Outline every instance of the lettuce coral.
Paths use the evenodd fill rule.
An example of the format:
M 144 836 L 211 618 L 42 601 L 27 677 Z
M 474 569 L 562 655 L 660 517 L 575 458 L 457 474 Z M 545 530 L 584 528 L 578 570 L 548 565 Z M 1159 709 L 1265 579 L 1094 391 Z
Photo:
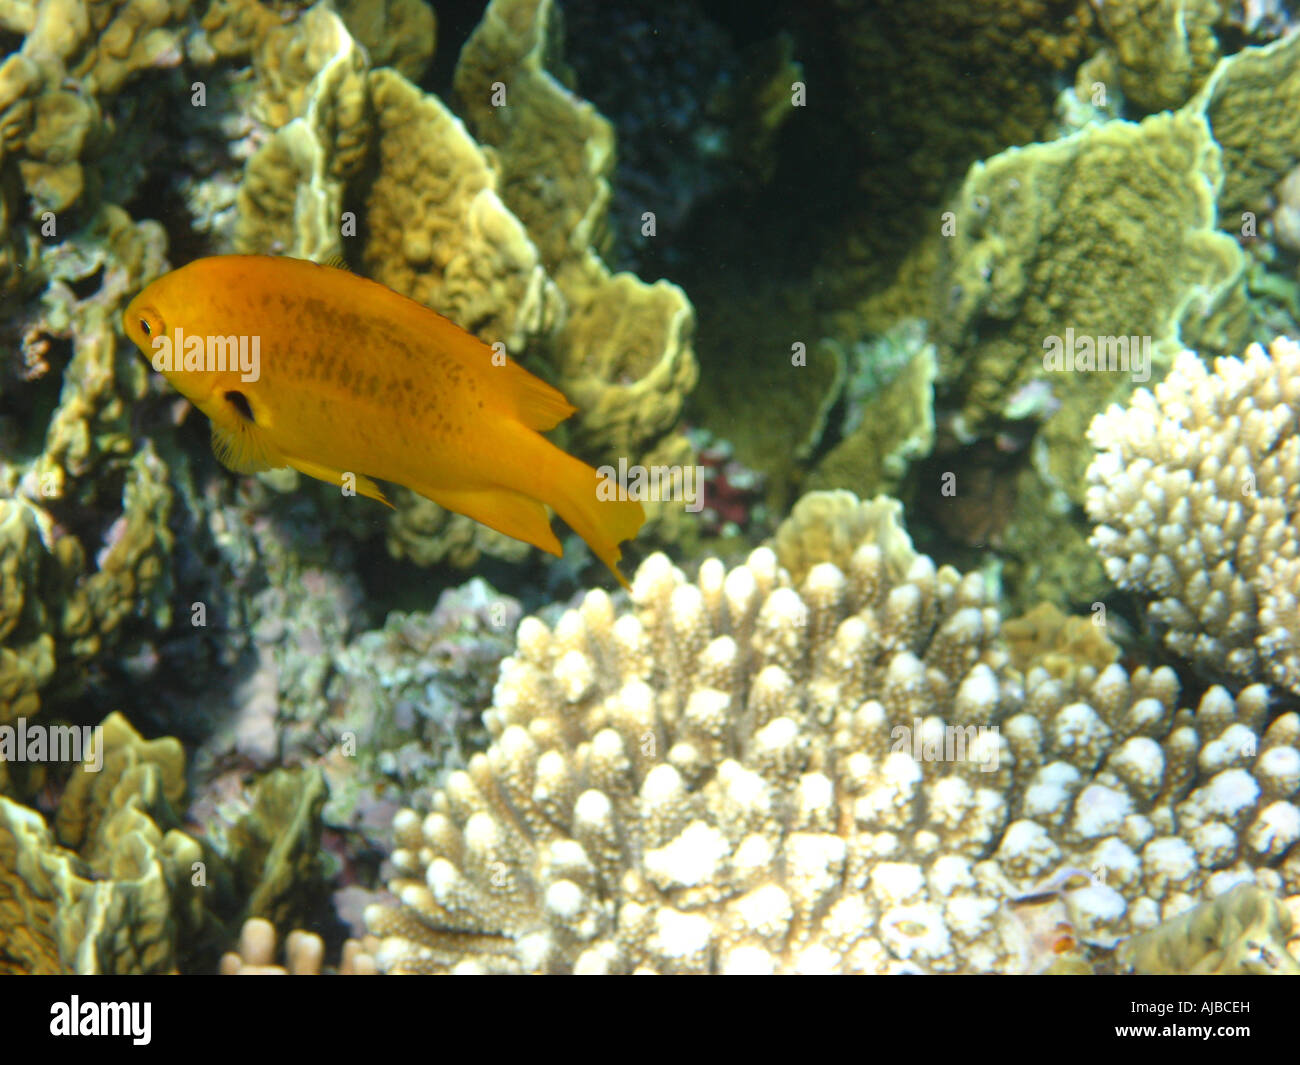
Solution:
M 1085 129 L 1060 140 L 1007 151 L 972 167 L 956 202 L 956 233 L 947 243 L 947 263 L 942 276 L 948 306 L 940 319 L 941 392 L 960 409 L 963 429 L 979 434 L 1006 413 L 1008 398 L 1031 381 L 1044 381 L 1062 406 L 1042 427 L 1046 474 L 1074 500 L 1082 501 L 1085 456 L 1076 445 L 1093 413 L 1135 388 L 1136 367 L 1076 368 L 1071 361 L 1054 373 L 1045 363 L 1049 338 L 1133 338 L 1149 344 L 1152 376 L 1167 366 L 1185 333 L 1227 300 L 1243 274 L 1243 257 L 1235 242 L 1216 230 L 1215 197 L 1223 180 L 1220 154 L 1203 117 L 1194 112 L 1155 115 L 1140 123 L 1114 122 Z
M 204 890 L 193 883 L 193 867 L 206 857 L 200 845 L 179 830 L 173 805 L 184 790 L 183 757 L 175 740 L 144 742 L 120 714 L 111 715 L 102 725 L 103 771 L 75 770 L 60 807 L 55 836 L 37 813 L 0 796 L 0 908 L 7 937 L 4 958 L 16 971 L 34 973 L 174 972 L 179 939 L 193 940 L 211 931 Z
M 272 67 L 262 64 L 261 97 L 285 101 L 269 140 L 249 160 L 239 198 L 238 249 L 245 251 L 284 251 L 319 259 L 345 251 L 366 274 L 435 309 L 486 340 L 543 367 L 580 410 L 564 431 L 571 449 L 599 461 L 626 456 L 634 462 L 680 465 L 692 459 L 686 439 L 673 433 L 697 374 L 692 345 L 695 314 L 683 291 L 666 281 L 647 284 L 629 274 L 612 274 L 597 255 L 612 163 L 612 132 L 592 107 L 564 89 L 542 65 L 552 50 L 549 3 L 496 0 L 462 53 L 455 82 L 479 141 L 437 97 L 420 91 L 394 69 L 371 70 L 339 17 L 318 5 L 292 24 L 297 62 L 271 78 Z M 518 546 L 464 518 L 398 492 L 389 537 L 390 551 L 424 562 L 471 563 L 481 552 L 517 558 Z M 651 523 L 662 539 L 678 538 L 686 515 L 667 504 L 651 503 Z M 360 249 L 353 253 L 343 211 L 355 207 Z M 507 83 L 505 109 L 489 104 L 500 78 Z

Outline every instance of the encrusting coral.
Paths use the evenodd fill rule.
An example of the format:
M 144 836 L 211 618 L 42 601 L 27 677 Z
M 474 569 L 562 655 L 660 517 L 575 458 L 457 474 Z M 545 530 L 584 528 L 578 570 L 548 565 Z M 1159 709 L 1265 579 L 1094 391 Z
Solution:
M 1299 718 L 1287 714 L 1268 726 L 1265 690 L 1208 691 L 1195 710 L 1178 708 L 1178 683 L 1170 670 L 1083 667 L 1066 678 L 1012 669 L 999 639 L 998 611 L 982 580 L 917 556 L 903 576 L 890 577 L 881 546 L 866 536 L 842 567 L 825 560 L 811 566 L 796 588 L 771 549 L 760 548 L 735 570 L 706 559 L 694 584 L 659 554 L 638 569 L 627 613 L 597 590 L 550 626 L 525 618 L 485 719 L 494 743 L 448 780 L 426 815 L 407 809 L 395 818 L 393 903 L 366 911 L 384 971 L 772 972 L 777 971 L 1027 971 L 1040 964 L 1015 905 L 1027 896 L 1058 890 L 1078 941 L 1099 950 L 1244 881 L 1278 894 L 1300 884 Z
M 1191 106 L 1202 110 L 1222 151 L 1225 175 L 1219 205 L 1226 230 L 1242 232 L 1244 211 L 1262 212 L 1269 191 L 1300 161 L 1300 41 L 1294 33 L 1267 46 L 1246 49 L 1220 63 Z
M 1248 347 L 1243 358 L 1217 358 L 1212 371 L 1194 352 L 1181 353 L 1163 383 L 1135 393 L 1128 408 L 1112 407 L 1095 418 L 1087 436 L 1098 452 L 1088 470 L 1087 510 L 1096 525 L 1091 539 L 1112 581 L 1142 597 L 1167 646 L 1210 676 L 1222 676 L 1238 685 L 1262 679 L 1300 693 L 1300 490 L 1294 473 L 1300 468 L 1300 344 L 1278 337 L 1267 352 L 1258 344 Z

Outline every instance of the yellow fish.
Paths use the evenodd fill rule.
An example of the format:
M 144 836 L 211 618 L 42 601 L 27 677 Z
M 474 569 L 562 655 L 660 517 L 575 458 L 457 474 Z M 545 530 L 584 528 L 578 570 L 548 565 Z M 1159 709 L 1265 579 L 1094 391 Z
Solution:
M 561 393 L 439 314 L 381 285 L 347 271 L 296 259 L 243 255 L 201 258 L 150 283 L 124 311 L 124 332 L 169 382 L 211 420 L 214 453 L 230 469 L 244 473 L 286 466 L 388 504 L 374 478 L 403 485 L 436 503 L 559 557 L 562 553 L 544 504 L 551 506 L 626 586 L 617 569 L 620 542 L 635 536 L 645 520 L 639 501 L 598 499 L 599 473 L 540 436 L 576 411 Z

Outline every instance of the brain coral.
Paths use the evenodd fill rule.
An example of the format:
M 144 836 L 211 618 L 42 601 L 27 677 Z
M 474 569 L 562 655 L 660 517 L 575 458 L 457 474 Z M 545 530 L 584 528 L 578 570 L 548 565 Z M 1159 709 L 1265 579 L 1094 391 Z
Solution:
M 1041 967 L 1018 906 L 1023 896 L 1058 892 L 1080 942 L 1102 948 L 1244 881 L 1276 893 L 1300 882 L 1300 810 L 1290 801 L 1300 785 L 1300 717 L 1286 714 L 1264 732 L 1267 694 L 1256 686 L 1236 697 L 1212 688 L 1195 711 L 1180 709 L 1173 672 L 1084 667 L 1067 679 L 1011 669 L 1000 640 L 998 614 L 982 579 L 916 557 L 903 577 L 890 577 L 881 548 L 867 537 L 844 565 L 812 565 L 797 589 L 767 547 L 730 572 L 716 558 L 705 561 L 694 584 L 660 554 L 638 569 L 628 612 L 595 590 L 551 627 L 525 618 L 484 720 L 495 741 L 437 794 L 426 817 L 407 809 L 395 818 L 395 904 L 371 906 L 366 915 L 385 971 L 769 972 L 782 971 L 1025 971 Z
M 1300 344 L 1278 337 L 1267 354 L 1260 345 L 1249 346 L 1244 357 L 1215 359 L 1213 373 L 1192 351 L 1180 354 L 1167 378 L 1153 390 L 1138 390 L 1128 408 L 1114 406 L 1094 419 L 1088 434 L 1098 453 L 1088 470 L 1087 509 L 1097 526 L 1091 538 L 1113 582 L 1144 597 L 1167 646 L 1211 675 L 1225 675 L 1238 684 L 1262 678 L 1300 693 L 1300 655 L 1295 636 L 1300 627 L 1300 493 L 1295 474 L 1300 462 L 1300 430 L 1296 404 L 1300 397 Z

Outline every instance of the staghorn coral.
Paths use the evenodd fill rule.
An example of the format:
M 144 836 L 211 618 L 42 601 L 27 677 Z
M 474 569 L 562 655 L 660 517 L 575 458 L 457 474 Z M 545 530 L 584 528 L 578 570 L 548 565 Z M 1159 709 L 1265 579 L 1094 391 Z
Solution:
M 237 948 L 221 956 L 219 971 L 223 975 L 322 975 L 325 950 L 324 942 L 316 934 L 296 929 L 289 933 L 284 942 L 284 966 L 275 964 L 277 942 L 275 928 L 270 922 L 260 918 L 250 918 L 241 928 Z M 367 953 L 364 943 L 350 939 L 344 943 L 341 961 L 337 971 L 341 975 L 367 975 L 376 973 L 375 960 Z
M 1247 348 L 1243 358 L 1217 358 L 1212 372 L 1192 351 L 1180 354 L 1166 379 L 1153 390 L 1139 389 L 1128 408 L 1113 407 L 1094 419 L 1087 436 L 1098 452 L 1088 470 L 1087 510 L 1096 525 L 1091 539 L 1112 582 L 1147 599 L 1149 613 L 1168 647 L 1210 676 L 1224 676 L 1237 685 L 1261 679 L 1300 692 L 1300 654 L 1295 635 L 1300 629 L 1300 524 L 1295 475 L 1300 459 L 1296 405 L 1300 398 L 1300 344 L 1278 337 L 1267 352 L 1257 344 Z
M 1123 943 L 1116 954 L 1123 970 L 1141 975 L 1174 975 L 1207 974 L 1217 975 L 1300 974 L 1300 963 L 1286 948 L 1292 925 L 1290 915 L 1276 898 L 1254 886 L 1243 884 L 1228 892 Z
M 1256 686 L 1234 699 L 1218 687 L 1181 711 L 1173 672 L 1084 667 L 1062 680 L 1037 667 L 1022 678 L 999 645 L 997 612 L 982 580 L 917 557 L 903 578 L 890 577 L 880 546 L 867 542 L 853 551 L 846 569 L 821 561 L 795 589 L 772 551 L 760 548 L 735 570 L 706 559 L 695 585 L 659 554 L 639 568 L 626 614 L 597 590 L 550 626 L 525 618 L 485 719 L 494 744 L 449 779 L 426 816 L 407 809 L 395 818 L 394 903 L 367 909 L 380 967 L 389 971 L 767 972 L 778 971 L 1022 971 L 1037 965 L 1032 932 L 1013 913 L 1020 898 L 1058 890 L 1078 942 L 1100 949 L 1239 883 L 1254 881 L 1275 893 L 1300 881 L 1299 726 L 1293 713 L 1265 728 L 1268 697 Z M 971 727 L 960 752 L 946 726 Z

